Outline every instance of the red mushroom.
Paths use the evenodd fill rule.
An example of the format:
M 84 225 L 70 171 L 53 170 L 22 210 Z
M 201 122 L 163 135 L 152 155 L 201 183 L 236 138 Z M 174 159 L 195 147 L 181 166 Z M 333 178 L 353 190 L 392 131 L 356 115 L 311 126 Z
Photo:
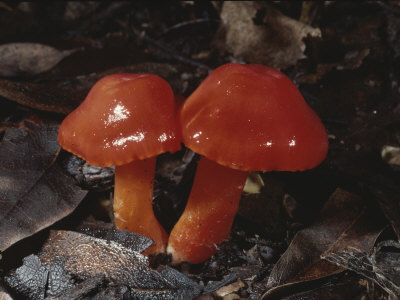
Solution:
M 158 76 L 147 74 L 115 74 L 103 78 L 95 84 L 82 104 L 63 120 L 59 131 L 58 140 L 63 148 L 84 159 L 91 164 L 97 166 L 108 166 L 115 165 L 114 216 L 116 228 L 135 232 L 148 236 L 154 240 L 154 244 L 146 253 L 158 253 L 164 251 L 168 237 L 165 231 L 155 217 L 152 205 L 153 187 L 156 159 L 157 155 L 164 152 L 174 152 L 180 148 L 180 139 L 176 129 L 174 95 L 168 83 Z
M 221 66 L 211 73 L 184 103 L 180 111 L 180 121 L 183 142 L 190 149 L 202 155 L 199 162 L 190 196 L 185 210 L 170 234 L 167 251 L 172 254 L 173 262 L 178 263 L 184 261 L 199 263 L 207 259 L 216 252 L 216 245 L 228 238 L 233 220 L 236 213 L 244 184 L 249 171 L 298 171 L 315 167 L 326 157 L 328 146 L 327 133 L 316 113 L 307 105 L 299 91 L 288 77 L 276 70 L 265 66 L 236 64 L 231 63 Z

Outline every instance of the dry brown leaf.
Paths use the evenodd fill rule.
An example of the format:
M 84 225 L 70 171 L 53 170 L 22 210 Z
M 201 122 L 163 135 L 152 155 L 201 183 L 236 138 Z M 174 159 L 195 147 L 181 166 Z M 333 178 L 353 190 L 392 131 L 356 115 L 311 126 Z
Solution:
M 114 286 L 129 287 L 127 294 L 129 299 L 191 299 L 200 294 L 202 287 L 178 271 L 168 267 L 163 268 L 158 272 L 150 268 L 148 258 L 119 242 L 97 238 L 80 233 L 69 231 L 51 231 L 49 237 L 38 255 L 29 255 L 23 259 L 23 265 L 17 269 L 10 272 L 5 279 L 6 283 L 26 299 L 43 299 L 49 297 L 54 297 L 58 300 L 60 296 L 73 292 L 79 284 L 92 279 L 99 278 Z M 142 248 L 141 244 L 135 248 Z M 109 299 L 100 297 L 96 299 Z
M 400 247 L 399 243 L 394 241 L 389 240 L 380 243 L 371 253 L 366 253 L 357 248 L 349 248 L 341 242 L 337 246 L 323 254 L 323 258 L 329 261 L 359 274 L 366 278 L 371 279 L 390 295 L 389 299 L 394 300 L 399 300 L 398 296 L 400 295 L 400 279 L 399 275 L 400 268 L 398 264 L 399 258 L 399 254 L 398 250 Z
M 315 73 L 303 75 L 296 78 L 297 83 L 303 84 L 304 83 L 310 84 L 314 84 L 318 82 L 328 73 L 333 70 L 339 70 L 337 71 L 346 70 L 354 70 L 360 67 L 366 57 L 370 54 L 370 48 L 366 48 L 360 51 L 352 51 L 347 53 L 342 61 L 335 63 L 325 63 L 317 65 Z
M 255 172 L 250 172 L 246 180 L 245 185 L 243 189 L 244 192 L 251 194 L 258 194 L 264 186 L 265 185 L 263 180 L 259 173 Z
M 13 300 L 12 298 L 6 290 L 2 283 L 0 281 L 0 300 Z
M 0 251 L 3 251 L 15 243 L 37 232 L 63 218 L 73 211 L 87 193 L 76 186 L 74 179 L 67 175 L 55 161 L 59 153 L 60 148 L 57 142 L 58 125 L 48 125 L 29 129 L 25 128 L 12 128 L 7 130 L 0 145 Z
M 38 83 L 14 81 L 4 79 L 0 79 L 0 96 L 23 105 L 39 110 L 55 112 L 65 114 L 69 113 L 78 106 L 85 97 L 89 89 L 89 88 L 79 82 L 75 81 L 67 85 L 62 85 L 62 83 L 47 82 L 43 83 Z
M 92 13 L 99 7 L 101 3 L 100 2 L 92 1 L 83 2 L 79 1 L 67 1 L 65 7 L 64 16 L 64 20 L 67 21 L 74 21 L 81 18 L 86 16 Z
M 222 287 L 215 292 L 215 294 L 219 297 L 224 297 L 228 295 L 232 294 L 239 291 L 242 288 L 246 286 L 246 284 L 242 281 L 239 278 L 238 280 L 228 285 Z
M 11 298 L 11 296 L 5 292 L 0 292 L 0 300 L 13 300 L 13 298 Z
M 384 145 L 382 148 L 381 155 L 382 159 L 386 162 L 391 165 L 395 165 L 400 166 L 400 147 L 396 147 L 388 145 Z
M 176 91 L 181 91 L 184 82 L 180 77 L 180 72 L 176 65 L 149 62 L 115 68 L 106 71 L 95 75 L 80 76 L 75 78 L 62 81 L 43 81 L 38 83 L 7 80 L 5 79 L 0 79 L 0 96 L 26 106 L 41 110 L 67 114 L 76 108 L 84 99 L 88 92 L 95 82 L 99 80 L 103 77 L 115 73 L 147 73 L 156 74 L 166 79 Z
M 306 47 L 302 39 L 309 35 L 313 37 L 321 37 L 321 32 L 319 28 L 315 28 L 294 19 L 288 17 L 264 3 L 259 2 L 235 1 L 228 1 L 223 4 L 221 14 L 222 24 L 219 32 L 226 31 L 224 48 L 233 54 L 234 58 L 238 60 L 243 60 L 249 63 L 256 63 L 269 65 L 269 66 L 282 69 L 295 64 L 300 58 L 305 58 L 304 51 Z M 258 12 L 266 12 L 261 24 L 257 25 L 255 20 Z
M 10 77 L 19 76 L 35 75 L 49 70 L 59 63 L 64 58 L 80 50 L 79 49 L 63 50 L 58 50 L 50 46 L 37 43 L 9 43 L 7 44 L 0 45 L 0 76 Z
M 297 284 L 304 284 L 310 281 L 319 279 L 339 273 L 345 270 L 345 269 L 325 260 L 321 259 L 321 255 L 325 252 L 331 252 L 335 249 L 341 249 L 345 247 L 348 249 L 359 249 L 359 252 L 368 252 L 373 246 L 377 238 L 385 226 L 383 220 L 375 214 L 369 214 L 363 210 L 363 201 L 359 197 L 344 190 L 337 189 L 332 195 L 321 211 L 318 219 L 310 226 L 298 232 L 292 241 L 289 247 L 275 265 L 269 277 L 267 286 L 271 289 L 261 299 L 268 299 L 273 298 L 287 290 L 293 289 L 293 286 Z

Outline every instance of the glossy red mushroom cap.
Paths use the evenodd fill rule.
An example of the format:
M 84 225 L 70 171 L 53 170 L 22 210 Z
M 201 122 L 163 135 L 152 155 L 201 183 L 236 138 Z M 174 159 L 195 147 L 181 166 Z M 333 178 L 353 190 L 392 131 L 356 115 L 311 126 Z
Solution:
M 183 141 L 185 145 L 194 151 L 220 164 L 234 169 L 268 171 L 274 170 L 283 171 L 292 171 L 309 169 L 319 164 L 326 157 L 328 146 L 328 141 L 325 129 L 319 118 L 307 104 L 299 91 L 289 78 L 275 69 L 259 65 L 247 65 L 230 63 L 219 67 L 209 75 L 185 102 L 180 112 L 180 119 Z
M 101 166 L 122 165 L 137 159 L 145 159 L 167 151 L 174 152 L 180 148 L 180 140 L 175 117 L 174 95 L 168 83 L 158 76 L 147 74 L 114 74 L 103 78 L 95 84 L 82 104 L 64 119 L 59 130 L 58 141 L 63 148 L 86 160 L 91 164 Z

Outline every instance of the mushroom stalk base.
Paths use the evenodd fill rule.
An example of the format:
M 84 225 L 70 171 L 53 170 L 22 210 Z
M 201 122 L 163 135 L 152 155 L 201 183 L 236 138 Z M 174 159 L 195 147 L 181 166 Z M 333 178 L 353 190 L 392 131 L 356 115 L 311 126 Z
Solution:
M 153 239 L 154 244 L 143 253 L 148 254 L 165 252 L 165 248 L 168 236 L 155 217 L 152 204 L 153 198 L 153 190 L 156 160 L 156 156 L 148 159 L 135 161 L 125 165 L 115 167 L 115 177 L 114 200 L 113 209 L 114 207 L 114 219 L 117 228 L 141 234 Z
M 213 255 L 217 250 L 217 245 L 223 241 L 229 238 L 231 227 L 235 216 L 237 212 L 240 199 L 247 176 L 248 172 L 227 168 L 207 159 L 203 157 L 199 160 L 193 186 L 185 210 L 172 231 L 169 238 L 167 252 L 172 254 L 173 263 L 176 264 L 185 261 L 192 263 L 201 263 Z

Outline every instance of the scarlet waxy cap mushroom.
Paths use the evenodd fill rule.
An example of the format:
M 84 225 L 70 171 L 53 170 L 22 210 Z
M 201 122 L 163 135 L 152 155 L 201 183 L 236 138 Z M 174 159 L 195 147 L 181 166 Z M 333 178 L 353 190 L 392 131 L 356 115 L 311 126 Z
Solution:
M 115 166 L 114 217 L 117 228 L 140 233 L 153 239 L 155 243 L 146 253 L 164 252 L 168 236 L 155 217 L 152 206 L 153 186 L 156 158 L 158 154 L 165 152 L 176 152 L 180 147 L 180 137 L 178 133 L 175 117 L 174 95 L 168 83 L 158 76 L 147 74 L 115 74 L 104 77 L 95 84 L 82 104 L 64 119 L 60 128 L 58 138 L 60 145 L 65 149 L 84 159 L 91 164 L 97 166 Z
M 210 74 L 184 103 L 179 114 L 183 142 L 187 147 L 203 156 L 199 161 L 192 190 L 185 210 L 170 234 L 167 251 L 172 254 L 174 262 L 188 261 L 192 263 L 199 263 L 207 259 L 216 252 L 216 245 L 228 238 L 233 220 L 247 176 L 247 171 L 297 171 L 309 169 L 318 165 L 327 155 L 328 141 L 325 129 L 317 115 L 307 104 L 299 91 L 289 78 L 279 71 L 265 66 L 237 64 L 232 63 L 221 66 Z

